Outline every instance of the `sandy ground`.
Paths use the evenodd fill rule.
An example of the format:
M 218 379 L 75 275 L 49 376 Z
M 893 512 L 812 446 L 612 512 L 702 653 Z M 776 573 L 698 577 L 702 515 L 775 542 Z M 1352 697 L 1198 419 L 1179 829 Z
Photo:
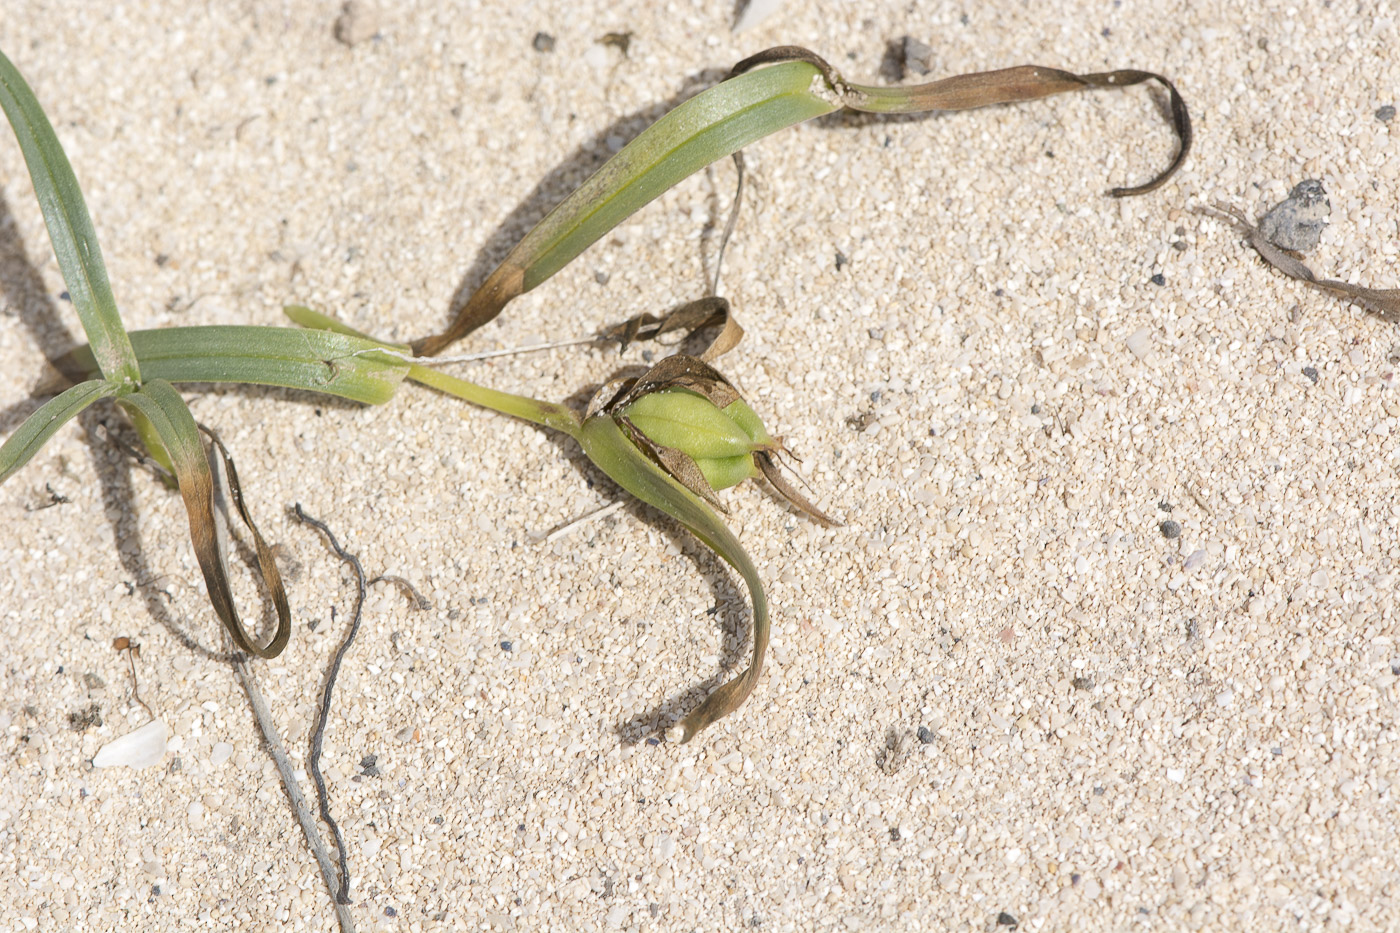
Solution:
M 1309 260 L 1318 271 L 1380 287 L 1399 287 L 1400 120 L 1396 4 L 791 2 L 753 31 L 733 36 L 730 2 L 373 3 L 359 43 L 336 40 L 336 3 L 4 2 L 0 39 L 51 115 L 84 187 L 128 326 L 280 322 L 284 302 L 315 304 L 378 334 L 407 340 L 439 329 L 455 290 L 475 284 L 536 219 L 646 123 L 753 50 L 796 42 L 823 53 L 854 79 L 878 82 L 889 42 L 910 34 L 930 44 L 935 76 L 1019 64 L 1159 70 L 1177 81 L 1196 118 L 1197 146 L 1181 175 L 1152 196 L 1115 202 L 1104 189 L 1147 179 L 1173 151 L 1153 91 L 1100 92 L 926 120 L 820 120 L 751 147 L 752 182 L 724 277 L 749 337 L 722 365 L 798 454 L 817 499 L 847 523 L 826 532 L 751 485 L 728 493 L 733 525 L 766 578 L 776 617 L 770 666 L 750 704 L 687 747 L 648 742 L 743 661 L 747 605 L 739 579 L 679 530 L 634 505 L 546 544 L 541 535 L 614 500 L 618 493 L 566 440 L 418 388 L 372 410 L 282 391 L 195 386 L 190 405 L 230 443 L 264 531 L 284 548 L 297 626 L 288 651 L 256 672 L 300 768 L 304 766 L 314 702 L 354 594 L 340 562 L 285 510 L 299 501 L 377 572 L 411 579 L 434 608 L 415 612 L 394 588 L 373 589 L 326 737 L 325 766 L 353 868 L 354 916 L 360 930 L 1037 930 L 1393 928 L 1400 896 L 1400 652 L 1394 594 L 1400 566 L 1400 334 L 1391 326 L 1271 272 L 1196 204 L 1223 201 L 1257 215 L 1308 176 L 1325 181 L 1333 222 Z M 229 667 L 182 644 L 175 629 L 218 648 L 178 500 L 103 439 L 101 408 L 63 431 L 0 491 L 0 930 L 332 929 L 331 903 Z M 462 346 L 462 353 L 570 336 L 704 294 L 714 223 L 731 197 L 732 169 L 723 163 L 662 198 Z M 0 141 L 0 430 L 7 434 L 41 401 L 44 359 L 79 338 L 16 145 Z M 617 352 L 583 348 L 499 360 L 466 370 L 469 379 L 554 400 L 575 399 L 619 365 Z M 98 748 L 144 722 L 118 635 L 140 642 L 140 694 L 172 728 L 170 754 L 150 769 L 93 769 Z M 598 40 L 628 31 L 628 53 Z

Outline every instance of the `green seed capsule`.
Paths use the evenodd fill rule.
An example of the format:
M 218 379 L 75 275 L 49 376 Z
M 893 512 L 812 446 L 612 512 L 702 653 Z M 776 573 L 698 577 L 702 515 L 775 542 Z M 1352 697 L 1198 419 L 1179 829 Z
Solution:
M 728 458 L 751 453 L 755 446 L 748 432 L 726 413 L 700 394 L 685 389 L 671 388 L 644 395 L 626 407 L 621 414 L 654 443 L 682 451 L 697 461 Z
M 724 413 L 747 434 L 753 443 L 760 446 L 770 444 L 771 438 L 760 418 L 743 399 L 737 399 L 723 409 Z
M 747 479 L 757 477 L 760 473 L 752 454 L 744 454 L 732 457 L 704 459 L 694 461 L 710 487 L 716 491 L 732 487 Z

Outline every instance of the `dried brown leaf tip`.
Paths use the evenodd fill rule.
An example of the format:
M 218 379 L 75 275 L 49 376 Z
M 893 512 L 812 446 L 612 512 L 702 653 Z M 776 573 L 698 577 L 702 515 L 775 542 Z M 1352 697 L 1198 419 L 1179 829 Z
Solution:
M 790 455 L 780 439 L 771 436 L 758 416 L 729 381 L 705 361 L 689 356 L 669 356 L 641 376 L 603 387 L 590 407 L 590 415 L 600 412 L 611 416 L 639 449 L 685 487 L 721 512 L 727 512 L 715 492 L 762 475 L 789 503 L 824 525 L 838 525 L 783 478 L 778 457 Z
M 1340 299 L 1353 302 L 1365 310 L 1390 323 L 1400 323 L 1400 289 L 1375 289 L 1338 280 L 1318 277 L 1301 259 L 1301 252 L 1316 246 L 1331 210 L 1322 182 L 1306 179 L 1295 187 L 1288 198 L 1273 207 L 1254 225 L 1239 209 L 1219 203 L 1199 210 L 1236 223 L 1244 232 L 1247 242 L 1268 265 L 1287 276 Z

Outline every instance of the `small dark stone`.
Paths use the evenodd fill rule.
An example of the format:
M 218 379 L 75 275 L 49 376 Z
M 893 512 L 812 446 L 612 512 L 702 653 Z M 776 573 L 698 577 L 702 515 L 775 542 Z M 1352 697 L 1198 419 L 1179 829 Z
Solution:
M 899 827 L 896 826 L 889 829 L 889 834 L 891 841 L 896 842 L 901 841 L 902 837 Z
M 1018 928 L 1019 922 L 1017 918 L 1007 912 L 1003 911 L 998 914 L 996 921 L 997 925 L 1008 927 L 1014 929 Z
M 610 280 L 610 273 L 600 270 L 595 272 L 595 280 L 598 285 L 606 285 Z
M 1072 685 L 1074 689 L 1081 690 L 1092 690 L 1095 686 L 1095 679 L 1091 676 L 1077 676 L 1072 681 Z
M 83 710 L 69 713 L 67 718 L 70 729 L 76 732 L 81 732 L 96 726 L 101 726 L 103 722 L 98 704 L 94 703 Z
M 1159 510 L 1169 513 L 1173 512 L 1173 507 L 1167 500 L 1160 500 L 1158 506 Z
M 629 56 L 630 47 L 634 34 L 629 31 L 624 32 L 610 32 L 597 39 L 597 43 L 606 46 L 617 48 L 623 57 Z
M 645 740 L 647 745 L 651 746 L 655 746 L 660 744 L 660 740 L 656 737 L 652 736 L 654 737 L 649 737 Z
M 1166 282 L 1165 276 L 1161 273 L 1157 273 L 1152 276 L 1150 281 L 1157 286 L 1165 286 Z
M 86 687 L 93 690 L 105 687 L 105 682 L 101 676 L 93 672 L 88 672 L 83 675 L 83 679 Z
M 1312 366 L 1302 367 L 1302 372 L 1313 384 L 1317 384 L 1319 379 L 1319 374 L 1317 369 Z
M 377 755 L 370 754 L 363 757 L 360 762 L 361 774 L 366 777 L 375 777 L 380 775 L 380 770 L 377 766 Z
M 835 254 L 835 267 L 837 272 L 840 272 L 850 261 L 846 255 L 839 250 L 837 250 Z
M 398 916 L 398 912 L 394 907 L 390 906 L 386 906 L 384 910 L 384 916 L 391 918 L 394 918 Z
M 1071 873 L 1071 884 L 1076 886 L 1080 883 L 1081 879 L 1081 875 L 1078 873 Z
M 1168 520 L 1161 523 L 1159 527 L 1161 534 L 1168 539 L 1175 539 L 1180 537 L 1181 533 L 1181 527 L 1176 521 Z
M 1182 253 L 1188 249 L 1188 244 L 1184 241 L 1179 240 L 1172 243 L 1172 248 Z
M 932 744 L 936 741 L 936 737 L 934 733 L 925 726 L 920 726 L 917 731 L 917 737 L 920 742 L 925 745 Z
M 542 53 L 549 53 L 554 51 L 556 42 L 555 38 L 551 35 L 542 31 L 538 31 L 534 36 L 532 42 L 532 46 L 535 51 Z
M 59 293 L 59 299 L 66 302 L 71 302 L 71 297 L 69 292 L 66 290 Z
M 509 641 L 501 641 L 500 646 L 501 650 L 508 653 L 513 651 L 513 643 Z
M 1375 117 L 1382 122 L 1389 122 L 1395 118 L 1397 111 L 1395 105 L 1385 105 L 1375 110 Z
M 1040 405 L 1037 403 L 1033 403 L 1030 409 L 1031 414 L 1036 415 L 1040 415 L 1042 410 Z

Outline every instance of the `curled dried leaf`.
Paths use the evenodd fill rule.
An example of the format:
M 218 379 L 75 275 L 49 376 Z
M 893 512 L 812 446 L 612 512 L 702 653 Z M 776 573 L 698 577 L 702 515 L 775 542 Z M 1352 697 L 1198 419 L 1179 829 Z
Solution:
M 1097 88 L 1121 88 L 1151 81 L 1160 84 L 1168 93 L 1172 126 L 1178 141 L 1178 151 L 1169 165 L 1155 177 L 1140 186 L 1111 188 L 1108 195 L 1115 197 L 1135 196 L 1156 190 L 1178 171 L 1188 155 L 1194 137 L 1189 112 L 1174 84 L 1162 75 L 1135 69 L 1122 69 L 1108 72 L 1079 74 L 1053 68 L 1031 65 L 960 75 L 921 85 L 905 87 L 872 87 L 847 82 L 826 60 L 807 49 L 795 46 L 784 46 L 766 50 L 738 63 L 731 72 L 732 77 L 760 66 L 798 60 L 819 68 L 831 93 L 843 108 L 872 113 L 912 113 L 965 110 L 1000 104 L 1034 100 L 1066 92 Z
M 743 328 L 736 322 L 729 300 L 718 296 L 710 296 L 685 303 L 663 317 L 645 313 L 604 332 L 605 337 L 618 340 L 623 350 L 634 341 L 656 340 L 668 334 L 682 331 L 687 338 L 707 328 L 717 328 L 716 335 L 695 356 L 702 361 L 711 362 L 729 351 L 739 343 L 744 333 Z

